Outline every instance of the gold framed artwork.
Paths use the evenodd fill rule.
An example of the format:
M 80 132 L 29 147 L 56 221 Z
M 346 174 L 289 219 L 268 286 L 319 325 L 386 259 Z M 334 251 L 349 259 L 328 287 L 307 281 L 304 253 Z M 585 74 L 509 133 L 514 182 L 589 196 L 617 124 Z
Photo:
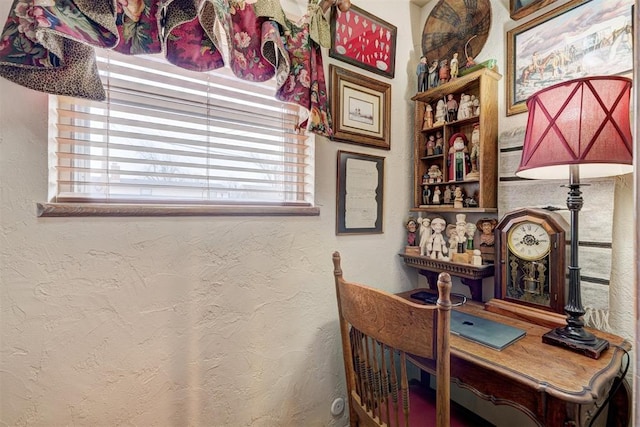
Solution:
M 345 151 L 338 151 L 337 168 L 336 235 L 357 234 L 383 234 L 384 163 L 384 158 L 375 156 Z
M 555 2 L 557 0 L 510 0 L 510 16 L 513 20 L 517 20 L 529 15 L 537 11 L 546 6 Z
M 350 143 L 390 150 L 391 96 L 391 85 L 330 64 L 331 100 L 331 110 L 334 132 L 333 139 Z
M 526 111 L 526 100 L 534 93 L 549 86 L 576 78 L 598 75 L 618 75 L 630 72 L 633 66 L 632 11 L 633 0 L 572 0 L 564 5 L 507 32 L 507 62 L 506 66 L 507 84 L 507 115 L 519 114 Z

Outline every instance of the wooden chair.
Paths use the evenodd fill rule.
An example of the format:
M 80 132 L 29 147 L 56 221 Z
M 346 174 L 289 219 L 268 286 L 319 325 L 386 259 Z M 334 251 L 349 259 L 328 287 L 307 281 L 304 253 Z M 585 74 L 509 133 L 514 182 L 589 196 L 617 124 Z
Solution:
M 450 300 L 451 280 L 449 274 L 441 272 L 438 282 L 439 299 L 437 305 L 422 305 L 364 285 L 346 281 L 343 277 L 340 254 L 336 251 L 333 255 L 334 272 L 347 386 L 350 421 L 351 426 L 427 426 L 448 427 L 452 425 L 480 425 L 450 417 L 450 361 L 449 338 L 451 302 Z M 436 376 L 436 394 L 434 406 L 433 395 L 422 386 L 410 386 L 407 376 L 407 358 L 411 355 L 420 356 Z

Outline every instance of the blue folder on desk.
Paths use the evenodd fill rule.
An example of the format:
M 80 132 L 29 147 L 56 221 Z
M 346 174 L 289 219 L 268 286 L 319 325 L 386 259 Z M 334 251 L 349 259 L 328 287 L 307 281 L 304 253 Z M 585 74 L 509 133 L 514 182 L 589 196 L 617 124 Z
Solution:
M 526 335 L 526 331 L 522 329 L 517 328 L 498 322 L 454 310 L 451 310 L 451 333 L 497 350 L 501 350 Z

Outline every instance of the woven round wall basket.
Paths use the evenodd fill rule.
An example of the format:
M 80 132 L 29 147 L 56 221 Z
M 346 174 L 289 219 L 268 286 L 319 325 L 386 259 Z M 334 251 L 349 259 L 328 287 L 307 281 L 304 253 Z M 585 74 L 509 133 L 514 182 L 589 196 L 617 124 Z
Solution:
M 454 53 L 458 53 L 461 63 L 465 63 L 467 55 L 475 59 L 485 44 L 491 27 L 491 7 L 490 0 L 440 0 L 432 10 L 425 24 L 422 36 L 422 50 L 429 63 L 434 60 L 451 59 Z

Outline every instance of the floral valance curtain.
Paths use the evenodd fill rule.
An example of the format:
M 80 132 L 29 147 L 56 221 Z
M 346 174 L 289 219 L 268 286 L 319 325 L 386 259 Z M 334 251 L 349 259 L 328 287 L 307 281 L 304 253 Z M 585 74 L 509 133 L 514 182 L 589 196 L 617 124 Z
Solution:
M 318 0 L 309 0 L 308 13 L 299 23 L 287 19 L 278 0 L 34 0 L 28 1 L 14 0 L 0 39 L 0 76 L 29 88 L 49 93 L 100 100 L 106 97 L 98 74 L 93 47 L 101 47 L 132 55 L 162 53 L 169 62 L 183 68 L 204 72 L 224 67 L 223 46 L 228 46 L 229 66 L 237 77 L 247 80 L 263 82 L 275 76 L 277 84 L 276 98 L 285 102 L 297 103 L 310 113 L 299 125 L 315 133 L 331 137 L 332 132 L 320 45 L 327 48 L 330 43 L 329 26 Z

